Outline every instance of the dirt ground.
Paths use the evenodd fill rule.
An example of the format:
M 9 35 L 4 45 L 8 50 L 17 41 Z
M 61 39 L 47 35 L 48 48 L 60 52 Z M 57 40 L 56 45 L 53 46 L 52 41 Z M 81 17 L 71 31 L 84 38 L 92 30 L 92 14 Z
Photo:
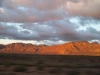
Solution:
M 100 75 L 100 56 L 73 56 L 67 55 L 65 56 L 66 55 L 61 56 L 63 55 L 29 55 L 13 54 L 0 54 L 0 75 Z

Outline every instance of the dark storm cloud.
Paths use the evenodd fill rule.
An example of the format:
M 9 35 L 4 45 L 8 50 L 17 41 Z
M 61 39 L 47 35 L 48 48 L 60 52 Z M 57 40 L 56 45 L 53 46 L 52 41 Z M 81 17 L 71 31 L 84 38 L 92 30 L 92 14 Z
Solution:
M 2 24 L 0 26 L 1 31 L 0 29 L 0 35 L 5 36 L 5 37 L 10 36 L 9 38 L 13 37 L 11 38 L 15 39 L 28 40 L 39 40 L 37 41 L 44 40 L 55 40 L 56 41 L 62 39 L 64 36 L 69 37 L 75 33 L 75 30 L 72 29 L 76 28 L 76 26 L 71 24 L 71 23 L 70 22 L 62 21 L 53 21 L 55 22 L 50 21 L 52 22 L 42 23 L 42 26 L 41 23 L 33 24 L 27 24 L 29 25 L 25 24 L 24 24 L 20 26 L 15 26 L 11 25 L 13 26 L 9 26 Z M 71 25 L 71 28 L 70 26 Z
M 90 41 L 95 39 L 100 40 L 100 34 L 99 36 L 100 31 L 97 31 L 94 27 L 86 28 L 86 30 L 79 30 L 77 29 L 81 26 L 86 26 L 92 24 L 96 25 L 97 23 L 100 24 L 100 1 L 98 0 L 4 0 L 0 0 L 0 6 L 3 6 L 1 7 L 0 8 L 0 23 L 1 21 L 0 28 L 0 38 L 2 38 L 6 37 L 10 39 L 23 40 L 33 40 L 42 41 L 46 40 L 50 41 L 60 41 L 58 40 L 66 41 L 81 40 L 85 40 Z M 74 17 L 78 17 L 78 23 L 71 22 L 70 19 L 71 18 L 76 18 Z M 18 23 L 21 23 L 21 25 L 18 25 Z M 8 24 L 7 24 L 8 22 L 12 24 Z M 15 23 L 13 24 L 11 23 Z M 46 42 L 48 41 L 44 41 Z
M 78 30 L 75 30 L 77 27 L 69 22 L 63 21 L 53 21 L 55 22 L 50 23 L 52 22 L 43 23 L 45 24 L 49 24 L 47 25 L 40 25 L 39 23 L 35 24 L 29 24 L 31 25 L 27 24 L 29 25 L 24 24 L 18 27 L 17 25 L 17 27 L 13 26 L 6 26 L 0 25 L 0 35 L 3 36 L 8 37 L 9 39 L 13 38 L 11 39 L 26 40 L 35 40 L 40 41 L 44 40 L 55 41 L 61 40 L 64 41 L 68 41 L 73 40 L 71 41 L 78 40 L 85 40 L 89 41 L 94 39 L 98 39 L 99 41 L 100 37 L 100 31 L 98 31 L 95 29 L 91 27 L 86 29 L 86 31 L 82 30 L 76 31 Z
M 83 39 L 87 40 L 87 41 L 95 40 L 95 39 L 100 40 L 100 35 L 99 34 L 100 34 L 100 31 L 97 31 L 95 28 L 89 27 L 86 30 L 86 31 L 81 31 L 83 34 L 81 34 L 82 35 L 82 37 L 85 37 Z M 83 35 L 84 34 L 84 35 Z

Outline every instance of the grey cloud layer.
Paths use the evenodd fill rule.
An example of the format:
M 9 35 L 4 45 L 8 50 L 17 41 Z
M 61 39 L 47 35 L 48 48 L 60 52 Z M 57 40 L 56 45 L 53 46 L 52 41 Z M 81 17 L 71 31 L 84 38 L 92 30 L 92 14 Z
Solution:
M 74 1 L 74 3 L 70 2 L 67 2 L 66 5 L 66 10 L 73 15 L 81 16 L 80 15 L 87 17 L 91 17 L 97 19 L 99 19 L 100 21 L 100 8 L 99 10 L 100 6 L 100 1 L 98 0 L 78 0 L 80 1 L 75 3 Z
M 56 41 L 62 40 L 65 41 L 82 40 L 88 40 L 88 41 L 96 39 L 100 40 L 100 34 L 99 36 L 100 31 L 98 31 L 95 29 L 91 27 L 86 29 L 87 30 L 76 30 L 81 26 L 83 26 L 91 24 L 95 24 L 99 23 L 100 25 L 100 1 L 98 0 L 0 0 L 0 22 L 2 22 L 0 25 L 0 38 L 4 38 L 7 37 L 11 39 L 22 40 L 34 40 L 41 41 L 45 40 Z M 80 23 L 73 23 L 69 21 L 71 17 L 72 18 L 76 18 L 74 17 L 78 17 L 80 21 L 78 22 Z M 8 25 L 7 22 L 14 23 L 14 24 Z M 14 25 L 15 23 L 21 23 L 21 25 Z M 2 23 L 5 22 L 4 24 Z
M 100 40 L 100 31 L 98 31 L 95 29 L 91 27 L 86 29 L 86 31 L 82 30 L 78 31 L 75 29 L 78 27 L 69 22 L 63 21 L 54 21 L 56 22 L 52 22 L 42 23 L 42 25 L 40 23 L 34 24 L 29 24 L 29 22 L 27 26 L 27 24 L 24 24 L 20 26 L 8 26 L 0 25 L 0 34 L 1 36 L 8 37 L 10 39 L 26 40 L 35 40 L 39 41 L 44 40 L 56 41 L 60 40 L 64 41 L 68 41 L 73 40 L 71 41 L 78 40 L 86 40 L 88 41 L 96 39 Z M 47 25 L 43 25 L 44 24 L 49 24 Z
M 21 0 L 3 0 L 3 3 L 2 0 L 0 5 L 2 5 L 3 6 L 0 11 L 0 20 L 4 22 L 23 22 L 21 23 L 26 22 L 36 22 L 50 20 L 58 20 L 66 17 L 73 16 L 80 16 L 91 17 L 95 19 L 100 19 L 100 14 L 99 16 L 100 12 L 100 1 L 98 0 L 23 0 L 25 1 Z M 24 7 L 26 8 L 23 8 Z

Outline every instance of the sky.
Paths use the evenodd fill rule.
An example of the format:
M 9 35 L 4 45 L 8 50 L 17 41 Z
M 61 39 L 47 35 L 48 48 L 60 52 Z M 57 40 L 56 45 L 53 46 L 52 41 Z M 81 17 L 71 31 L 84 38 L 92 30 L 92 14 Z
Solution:
M 72 41 L 83 41 L 96 42 L 100 43 L 100 0 L 0 0 L 0 44 L 6 44 L 19 42 L 37 44 L 46 44 L 48 45 L 59 44 Z

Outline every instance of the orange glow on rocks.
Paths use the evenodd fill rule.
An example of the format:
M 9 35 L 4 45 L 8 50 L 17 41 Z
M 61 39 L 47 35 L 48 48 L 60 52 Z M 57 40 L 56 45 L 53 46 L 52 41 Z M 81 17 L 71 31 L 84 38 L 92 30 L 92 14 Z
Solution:
M 75 41 L 74 42 L 64 43 L 66 44 L 54 45 L 50 46 L 44 45 L 38 45 L 38 46 L 31 44 L 18 43 L 14 43 L 4 46 L 5 45 L 0 45 L 0 53 L 10 53 L 25 54 L 42 54 L 49 55 L 47 54 L 52 55 L 100 55 L 100 45 L 98 43 L 94 42 L 95 43 L 90 43 L 86 41 L 80 41 L 82 42 Z

